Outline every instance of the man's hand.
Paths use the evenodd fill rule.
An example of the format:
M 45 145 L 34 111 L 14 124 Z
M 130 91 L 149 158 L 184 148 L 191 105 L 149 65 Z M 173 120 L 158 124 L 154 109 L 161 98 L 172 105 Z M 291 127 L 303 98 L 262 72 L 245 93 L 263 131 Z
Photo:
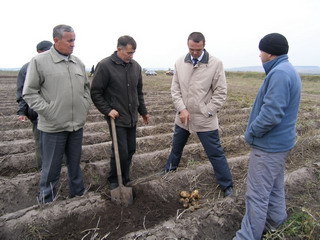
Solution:
M 113 109 L 109 112 L 108 116 L 115 120 L 115 119 L 119 117 L 119 113 L 114 109 Z
M 27 117 L 23 115 L 19 115 L 18 117 L 18 121 L 19 120 L 23 122 L 27 120 Z
M 144 115 L 142 116 L 144 124 L 148 124 L 150 119 L 150 118 L 149 114 Z
M 180 116 L 179 114 L 180 118 L 180 121 L 186 126 L 187 126 L 190 119 L 190 115 L 187 109 L 184 109 L 180 111 Z

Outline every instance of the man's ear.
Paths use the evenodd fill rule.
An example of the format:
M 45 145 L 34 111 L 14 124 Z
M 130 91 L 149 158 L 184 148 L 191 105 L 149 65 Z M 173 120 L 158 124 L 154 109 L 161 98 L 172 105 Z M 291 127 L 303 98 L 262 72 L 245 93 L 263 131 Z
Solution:
M 54 38 L 53 39 L 54 43 L 56 43 L 60 40 L 58 39 L 60 38 L 56 37 Z

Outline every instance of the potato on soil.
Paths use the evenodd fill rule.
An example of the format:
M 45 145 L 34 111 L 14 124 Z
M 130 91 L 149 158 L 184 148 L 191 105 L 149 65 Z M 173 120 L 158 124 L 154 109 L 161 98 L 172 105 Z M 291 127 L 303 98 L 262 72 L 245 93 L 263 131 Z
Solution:
M 194 199 L 199 199 L 200 198 L 199 193 L 199 191 L 198 190 L 194 190 L 194 192 L 193 190 L 190 197 Z
M 189 207 L 189 203 L 185 202 L 183 205 L 184 208 L 188 208 Z
M 181 191 L 180 194 L 181 197 L 185 198 L 189 198 L 190 197 L 190 193 L 186 191 Z

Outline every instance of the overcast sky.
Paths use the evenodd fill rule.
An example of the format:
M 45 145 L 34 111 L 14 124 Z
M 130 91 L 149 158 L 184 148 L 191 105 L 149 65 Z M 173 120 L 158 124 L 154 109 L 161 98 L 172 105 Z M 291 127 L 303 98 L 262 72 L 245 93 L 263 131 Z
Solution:
M 193 1 L 187 0 L 63 0 L 48 1 L 43 0 L 6 0 L 1 2 L 0 26 L 1 31 L 0 58 L 0 68 L 19 68 L 36 54 L 36 44 L 43 40 L 52 40 L 52 28 L 60 23 L 70 25 L 75 29 L 76 37 L 74 55 L 78 56 L 85 64 L 87 68 L 97 64 L 100 60 L 112 54 L 116 47 L 118 37 L 124 35 L 131 35 L 137 42 L 137 49 L 133 59 L 138 61 L 143 68 L 172 68 L 176 59 L 187 52 L 187 36 L 194 31 L 200 31 L 206 36 L 206 50 L 223 61 L 225 68 L 261 65 L 259 56 L 258 43 L 263 36 L 272 32 L 279 32 L 287 37 L 289 44 L 289 59 L 295 66 L 320 66 L 320 0 L 197 0 Z

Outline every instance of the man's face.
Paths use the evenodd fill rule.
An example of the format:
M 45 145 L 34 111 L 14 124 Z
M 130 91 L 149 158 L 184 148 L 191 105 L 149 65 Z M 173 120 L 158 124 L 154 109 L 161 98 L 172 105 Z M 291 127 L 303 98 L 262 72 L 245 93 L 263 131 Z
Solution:
M 261 58 L 261 62 L 264 63 L 269 61 L 273 59 L 271 54 L 265 52 L 260 50 L 260 54 L 259 57 Z
M 65 55 L 69 55 L 72 54 L 74 46 L 75 38 L 75 33 L 73 32 L 64 32 L 64 33 L 61 39 L 57 38 L 54 38 L 55 48 L 61 53 Z
M 204 42 L 202 41 L 198 42 L 200 43 L 195 42 L 192 40 L 188 40 L 188 44 L 189 52 L 193 58 L 199 58 L 201 55 L 204 49 Z
M 132 45 L 128 45 L 125 47 L 117 48 L 117 53 L 118 57 L 124 61 L 125 63 L 129 63 L 133 57 L 134 52 L 135 54 L 135 49 L 133 49 Z

